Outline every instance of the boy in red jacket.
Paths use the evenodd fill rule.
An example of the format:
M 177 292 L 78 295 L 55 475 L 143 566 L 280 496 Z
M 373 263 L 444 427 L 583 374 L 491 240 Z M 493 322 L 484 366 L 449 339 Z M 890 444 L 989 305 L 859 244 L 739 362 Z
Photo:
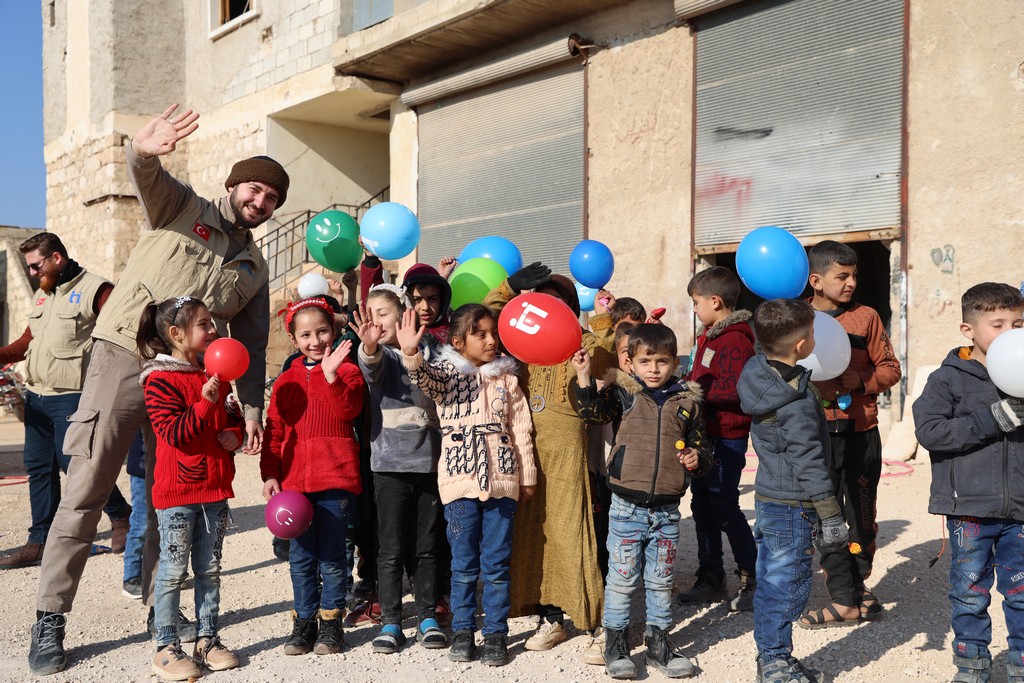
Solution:
M 714 465 L 707 475 L 695 478 L 692 485 L 691 509 L 697 534 L 699 567 L 694 587 L 677 595 L 679 604 L 692 604 L 725 600 L 728 596 L 725 578 L 721 534 L 726 533 L 736 561 L 740 583 L 738 594 L 730 603 L 731 611 L 751 611 L 756 587 L 755 569 L 757 552 L 752 532 L 739 505 L 739 482 L 745 462 L 751 419 L 741 411 L 737 389 L 737 382 L 745 364 L 754 354 L 754 335 L 749 322 L 751 315 L 747 310 L 734 310 L 741 291 L 737 277 L 725 267 L 715 267 L 695 274 L 686 290 L 693 300 L 695 313 L 705 330 L 697 339 L 696 353 L 687 378 L 701 385 L 706 407 L 706 430 L 713 449 Z
M 851 548 L 861 547 L 856 554 L 846 547 L 822 550 L 820 564 L 826 575 L 826 586 L 833 603 L 805 613 L 796 624 L 805 628 L 825 628 L 849 622 L 875 619 L 881 616 L 883 609 L 879 600 L 864 586 L 872 567 L 877 529 L 875 521 L 877 493 L 882 463 L 882 449 L 878 427 L 877 395 L 896 384 L 901 376 L 901 369 L 879 315 L 874 309 L 851 301 L 857 282 L 857 255 L 848 245 L 827 239 L 809 249 L 810 281 L 814 294 L 810 302 L 813 308 L 833 316 L 848 333 L 852 349 L 850 365 L 844 373 L 833 380 L 814 383 L 822 398 L 829 430 L 832 456 L 831 471 L 836 498 L 844 510 Z

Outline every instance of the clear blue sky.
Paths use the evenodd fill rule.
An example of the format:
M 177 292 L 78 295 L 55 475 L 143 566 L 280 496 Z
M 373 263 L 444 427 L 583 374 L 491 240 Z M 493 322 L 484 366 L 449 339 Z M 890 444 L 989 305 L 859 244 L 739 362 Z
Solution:
M 0 44 L 0 76 L 5 102 L 0 108 L 0 186 L 4 199 L 0 204 L 0 224 L 27 227 L 45 227 L 45 167 L 43 158 L 42 43 L 42 9 L 39 0 L 11 0 L 3 3 L 3 17 L 6 28 Z

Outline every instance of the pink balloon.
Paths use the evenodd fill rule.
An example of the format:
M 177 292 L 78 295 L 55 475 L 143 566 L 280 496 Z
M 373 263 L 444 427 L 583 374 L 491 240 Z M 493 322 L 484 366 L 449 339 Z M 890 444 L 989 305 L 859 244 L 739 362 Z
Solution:
M 249 354 L 244 345 L 236 339 L 226 337 L 217 339 L 210 344 L 204 355 L 205 366 L 210 375 L 215 376 L 224 381 L 234 381 L 245 373 L 249 365 Z
M 309 527 L 313 518 L 313 508 L 308 498 L 300 492 L 292 491 L 281 491 L 272 497 L 265 509 L 265 520 L 268 528 L 274 536 L 284 539 L 294 539 L 304 533 Z

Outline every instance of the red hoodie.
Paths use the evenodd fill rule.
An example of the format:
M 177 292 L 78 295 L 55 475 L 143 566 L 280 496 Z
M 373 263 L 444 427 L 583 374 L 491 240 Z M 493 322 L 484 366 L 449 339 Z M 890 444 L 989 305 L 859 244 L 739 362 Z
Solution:
M 713 325 L 698 337 L 696 352 L 687 379 L 697 382 L 703 390 L 705 406 L 705 425 L 708 436 L 729 439 L 747 438 L 750 430 L 751 418 L 742 412 L 737 391 L 738 380 L 745 364 L 755 354 L 753 330 L 748 322 L 751 316 L 749 311 L 738 309 Z

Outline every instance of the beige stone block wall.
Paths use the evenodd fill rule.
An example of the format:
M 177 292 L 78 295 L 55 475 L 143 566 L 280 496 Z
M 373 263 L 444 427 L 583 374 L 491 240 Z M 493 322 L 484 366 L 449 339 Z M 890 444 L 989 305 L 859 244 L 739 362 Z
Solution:
M 1024 111 L 1024 69 L 1021 37 L 1024 33 L 1024 4 L 1010 0 L 964 5 L 956 0 L 917 0 L 910 3 L 908 223 L 909 291 L 908 324 L 910 383 L 916 368 L 940 363 L 950 348 L 965 342 L 958 330 L 962 291 L 981 281 L 1001 281 L 1017 286 L 1024 277 L 1024 203 L 1020 200 L 1024 181 L 1024 136 L 1020 134 Z

